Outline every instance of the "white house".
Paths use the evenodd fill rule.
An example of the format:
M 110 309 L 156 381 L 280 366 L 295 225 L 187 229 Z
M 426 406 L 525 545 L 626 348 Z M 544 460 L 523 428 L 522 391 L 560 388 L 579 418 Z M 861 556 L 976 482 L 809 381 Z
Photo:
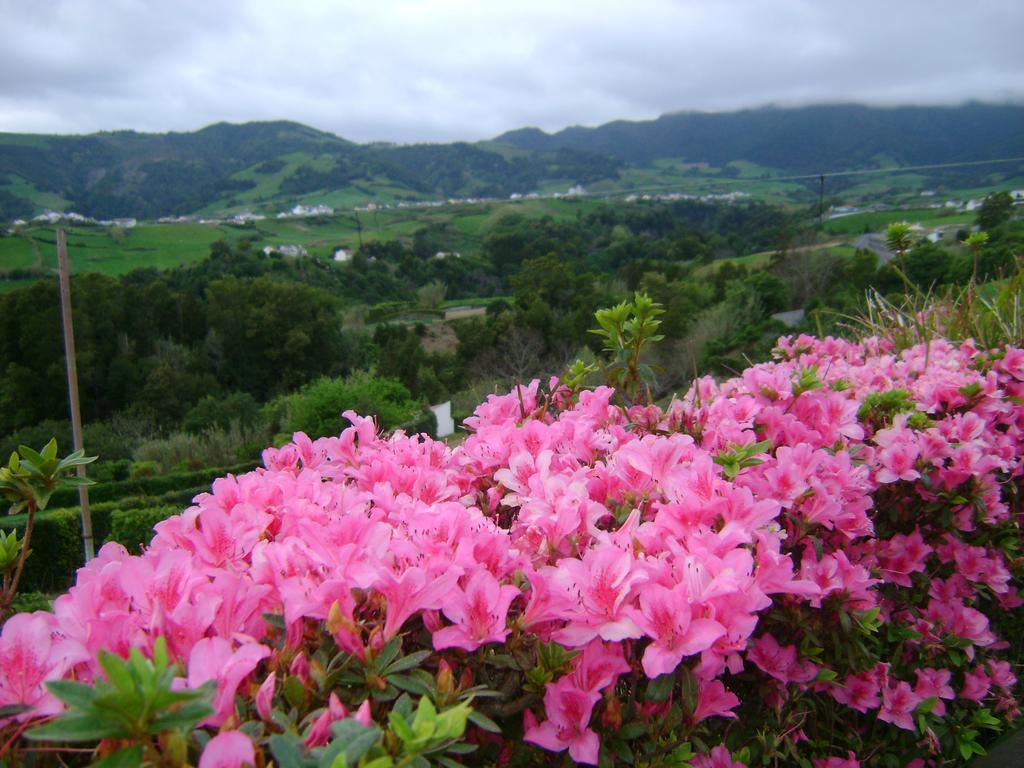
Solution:
M 292 245 L 271 245 L 265 246 L 262 250 L 265 256 L 269 256 L 275 252 L 287 257 L 297 258 L 307 256 L 308 254 L 305 248 L 300 245 Z
M 439 438 L 445 437 L 454 433 L 454 422 L 451 413 L 451 401 L 448 401 L 431 407 L 436 419 L 437 425 L 436 437 Z
M 343 248 L 339 248 L 334 252 L 333 257 L 334 262 L 349 262 L 352 258 L 352 252 L 348 250 Z

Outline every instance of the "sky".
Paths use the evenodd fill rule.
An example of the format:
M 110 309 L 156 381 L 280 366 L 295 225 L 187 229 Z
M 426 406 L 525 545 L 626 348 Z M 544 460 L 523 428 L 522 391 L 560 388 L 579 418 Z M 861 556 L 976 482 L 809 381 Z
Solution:
M 873 104 L 952 104 L 967 100 L 1024 102 L 1024 3 L 1019 0 L 679 0 L 361 0 L 0 0 L 0 132 L 85 133 L 101 130 L 188 131 L 219 121 L 290 119 L 357 141 L 419 142 L 485 139 L 526 125 L 553 131 L 572 125 L 597 125 L 616 119 L 643 120 L 679 110 L 720 111 L 762 106 L 852 101 Z

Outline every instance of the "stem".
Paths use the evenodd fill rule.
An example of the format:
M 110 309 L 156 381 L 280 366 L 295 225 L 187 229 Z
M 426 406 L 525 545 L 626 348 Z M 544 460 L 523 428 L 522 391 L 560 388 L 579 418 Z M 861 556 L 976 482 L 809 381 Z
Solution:
M 28 503 L 26 527 L 16 568 L 9 582 L 5 586 L 0 605 L 0 622 L 5 621 L 12 605 L 29 551 L 29 547 L 34 525 L 34 520 L 37 509 L 35 499 L 31 498 Z

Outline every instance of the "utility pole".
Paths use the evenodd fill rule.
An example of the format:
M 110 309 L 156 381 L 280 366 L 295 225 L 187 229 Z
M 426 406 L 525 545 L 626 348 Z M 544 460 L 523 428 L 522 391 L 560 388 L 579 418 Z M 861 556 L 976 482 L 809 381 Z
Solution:
M 83 450 L 83 441 L 79 399 L 75 347 L 73 329 L 66 239 L 64 229 L 57 229 L 58 267 L 65 353 L 74 450 Z M 80 501 L 85 562 L 89 562 L 95 555 L 92 525 L 88 494 L 88 489 L 84 484 L 78 488 Z M 85 467 L 80 465 L 75 469 L 80 478 L 85 476 Z
M 824 211 L 823 207 L 823 203 L 825 184 L 825 176 L 823 173 L 820 177 L 819 200 L 819 229 L 823 227 L 823 215 Z

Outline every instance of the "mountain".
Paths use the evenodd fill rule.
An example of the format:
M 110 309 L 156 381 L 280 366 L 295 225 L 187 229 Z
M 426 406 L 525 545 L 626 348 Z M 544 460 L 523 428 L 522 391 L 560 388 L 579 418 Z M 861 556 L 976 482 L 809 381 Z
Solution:
M 300 124 L 282 121 L 239 124 L 219 123 L 191 133 L 146 134 L 124 131 L 78 136 L 0 134 L 0 220 L 32 215 L 46 208 L 67 209 L 98 218 L 124 217 L 154 218 L 228 207 L 277 207 L 315 193 L 348 191 L 355 199 L 416 199 L 461 196 L 505 196 L 517 191 L 528 191 L 547 179 L 587 180 L 614 176 L 619 162 L 571 149 L 532 152 L 500 151 L 466 143 L 400 146 L 376 144 L 359 145 Z
M 573 184 L 596 185 L 606 191 L 634 188 L 645 182 L 676 183 L 681 176 L 665 176 L 664 161 L 671 160 L 679 167 L 709 164 L 708 175 L 724 178 L 740 174 L 728 164 L 746 160 L 763 176 L 825 172 L 853 168 L 957 162 L 1024 156 L 1024 106 L 971 104 L 962 106 L 878 108 L 852 105 L 825 105 L 790 109 L 768 108 L 727 113 L 675 113 L 649 121 L 618 121 L 594 128 L 573 127 L 551 134 L 532 128 L 510 131 L 489 142 L 410 145 L 360 144 L 293 122 L 221 123 L 188 133 L 145 134 L 125 131 L 69 136 L 0 133 L 0 221 L 30 216 L 51 207 L 102 218 L 131 216 L 141 218 L 247 209 L 273 211 L 297 202 L 320 201 L 340 207 L 369 202 L 478 196 L 506 196 L 541 189 L 566 189 Z
M 681 158 L 691 163 L 705 162 L 714 165 L 743 160 L 795 173 L 816 173 L 864 167 L 885 156 L 891 164 L 912 165 L 1024 156 L 1024 106 L 970 103 L 959 107 L 902 107 L 884 108 L 855 105 L 819 105 L 800 108 L 765 108 L 723 113 L 684 112 L 668 114 L 652 121 L 617 121 L 594 128 L 571 127 L 550 135 L 532 127 L 500 135 L 495 141 L 535 152 L 567 149 L 608 155 L 630 164 L 647 165 L 660 158 Z

